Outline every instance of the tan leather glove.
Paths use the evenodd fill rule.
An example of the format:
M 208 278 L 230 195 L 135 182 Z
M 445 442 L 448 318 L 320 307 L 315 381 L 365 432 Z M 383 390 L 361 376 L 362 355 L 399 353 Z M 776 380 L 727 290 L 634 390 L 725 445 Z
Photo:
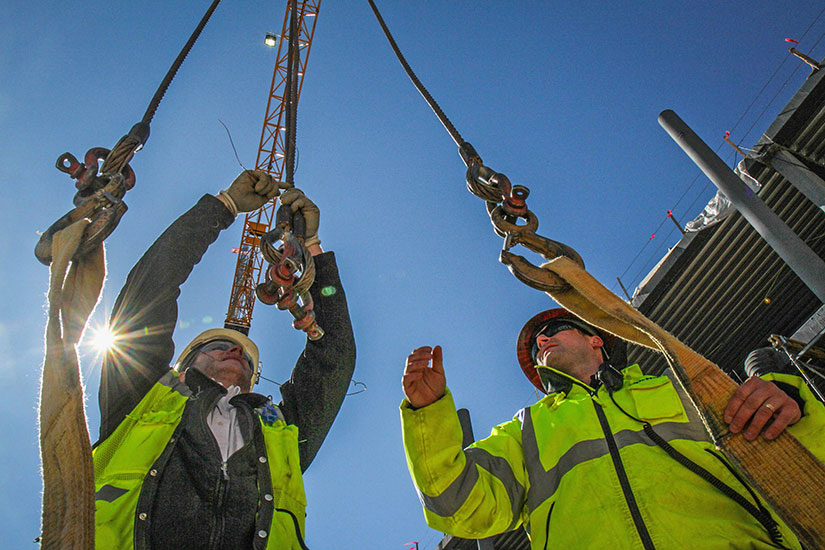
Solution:
M 234 215 L 245 212 L 250 212 L 258 209 L 272 199 L 280 194 L 280 189 L 287 189 L 287 184 L 273 179 L 268 173 L 259 170 L 253 171 L 245 169 L 232 183 L 228 189 L 219 192 L 218 197 Z
M 306 227 L 304 244 L 308 247 L 314 244 L 320 244 L 320 240 L 318 237 L 320 214 L 319 208 L 298 188 L 292 188 L 283 192 L 280 198 L 281 204 L 290 206 L 292 213 L 300 211 L 304 217 Z

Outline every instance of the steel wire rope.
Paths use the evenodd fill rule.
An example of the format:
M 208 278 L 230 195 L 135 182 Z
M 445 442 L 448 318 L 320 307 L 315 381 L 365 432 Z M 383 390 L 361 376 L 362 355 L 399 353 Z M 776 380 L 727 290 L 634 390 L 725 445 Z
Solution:
M 675 210 L 688 194 L 702 174 L 700 171 L 695 176 L 682 194 L 676 202 L 671 210 Z M 638 258 L 651 241 L 653 239 L 648 239 L 625 270 L 619 277 L 620 279 L 631 269 Z M 688 207 L 686 211 L 690 210 L 696 202 L 704 193 L 710 183 L 709 180 L 693 201 Z M 664 224 L 667 217 L 659 223 L 659 225 L 653 233 L 655 235 Z M 720 143 L 715 150 L 717 153 L 722 146 Z M 628 282 L 630 285 L 635 279 L 635 277 Z M 614 290 L 617 283 L 614 283 L 612 287 Z M 668 233 L 668 237 L 672 234 L 672 230 Z
M 705 185 L 686 209 L 686 211 L 690 211 L 694 206 L 704 195 L 712 183 L 709 179 Z M 630 269 L 638 258 L 653 239 L 648 239 L 628 266 L 619 278 L 623 277 Z M 660 240 L 660 244 L 650 256 L 655 258 L 655 253 L 660 250 L 668 241 L 676 227 L 674 227 Z M 648 259 L 639 269 L 633 277 L 627 281 L 627 285 L 632 285 L 636 280 L 645 267 L 644 266 L 649 265 L 650 259 Z M 702 174 L 700 171 L 694 178 L 686 190 L 677 202 L 676 207 Z M 664 224 L 667 217 L 659 223 L 659 225 L 654 232 L 654 236 Z M 732 153 L 734 163 L 735 163 L 737 154 L 734 150 Z M 732 155 L 728 155 L 726 161 L 730 161 Z M 715 151 L 717 151 L 723 146 L 720 144 Z M 616 282 L 613 286 L 615 289 Z
M 409 78 L 431 108 L 456 144 L 460 146 L 465 142 L 458 131 L 428 91 L 420 81 L 406 60 L 390 32 L 373 0 L 368 1 L 390 45 Z
M 221 0 L 214 0 L 203 16 L 165 75 L 149 103 L 140 122 L 133 127 L 128 134 L 121 139 L 107 156 L 101 168 L 101 173 L 119 173 L 148 138 L 149 126 L 159 105 L 181 65 L 201 33 L 203 29 Z
M 152 119 L 159 104 L 176 74 L 183 61 L 186 57 L 220 1 L 221 0 L 214 0 L 207 10 L 194 31 L 165 76 L 143 115 L 142 122 L 148 124 Z
M 791 78 L 793 78 L 802 67 L 801 63 L 793 70 L 779 89 L 770 100 L 762 111 L 744 134 L 740 142 L 744 140 L 756 124 L 761 118 L 779 94 L 784 90 Z M 815 23 L 824 12 L 825 14 L 825 8 L 823 8 L 802 36 L 801 39 L 807 34 Z M 825 32 L 823 32 L 811 48 L 811 50 L 815 49 L 825 36 Z M 777 69 L 774 74 L 781 68 L 782 64 L 790 58 L 790 54 L 783 59 L 783 61 Z M 744 113 L 743 115 L 734 127 L 744 118 Z M 763 87 L 763 90 L 759 90 L 761 94 L 765 87 Z M 754 99 L 754 103 L 758 97 Z
M 297 125 L 297 96 L 298 64 L 299 49 L 298 42 L 297 7 L 297 0 L 290 0 L 290 18 L 286 86 L 286 147 L 285 170 L 285 181 L 294 187 L 294 178 Z
M 691 211 L 699 200 L 703 197 L 712 183 L 709 179 L 705 185 L 686 209 L 686 211 Z M 674 227 L 660 240 L 660 244 L 651 255 L 651 258 L 655 258 L 658 251 L 665 246 L 676 228 Z M 632 284 L 643 270 L 645 266 L 650 264 L 650 259 L 648 259 L 646 263 L 641 267 L 634 277 L 630 280 L 628 284 Z M 691 183 L 691 187 L 702 174 L 700 172 Z M 664 226 L 664 219 L 654 233 L 655 234 L 663 224 Z M 736 159 L 736 152 L 732 152 L 734 163 Z M 731 155 L 728 155 L 726 161 L 730 161 Z M 717 147 L 717 151 L 721 148 L 721 144 Z M 650 240 L 645 245 L 649 244 Z
M 768 79 L 763 86 L 730 130 L 731 134 L 732 134 L 744 118 L 747 113 L 767 87 L 779 71 L 784 64 L 791 56 L 786 56 L 772 74 Z M 800 37 L 800 41 L 804 38 L 825 11 L 824 7 Z M 814 48 L 817 47 L 815 43 Z

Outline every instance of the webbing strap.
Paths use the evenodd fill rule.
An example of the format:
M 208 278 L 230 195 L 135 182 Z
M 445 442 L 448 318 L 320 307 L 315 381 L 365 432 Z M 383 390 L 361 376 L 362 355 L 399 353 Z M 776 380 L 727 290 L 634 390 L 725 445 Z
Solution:
M 91 447 L 86 421 L 76 346 L 88 319 L 98 300 L 105 276 L 104 252 L 102 243 L 86 255 L 69 263 L 81 242 L 88 220 L 83 219 L 56 233 L 52 242 L 53 258 L 50 274 L 49 311 L 46 334 L 46 355 L 43 367 L 40 403 L 40 440 L 43 477 L 43 499 L 41 545 L 44 549 L 90 550 L 94 548 L 94 480 Z

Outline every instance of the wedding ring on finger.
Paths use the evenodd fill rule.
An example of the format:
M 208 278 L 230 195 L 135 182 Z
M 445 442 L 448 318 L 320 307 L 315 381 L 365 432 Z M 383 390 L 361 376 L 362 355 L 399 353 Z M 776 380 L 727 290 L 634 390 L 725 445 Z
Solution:
M 776 407 L 772 404 L 767 402 L 762 405 L 767 408 L 773 413 L 777 412 L 776 411 Z

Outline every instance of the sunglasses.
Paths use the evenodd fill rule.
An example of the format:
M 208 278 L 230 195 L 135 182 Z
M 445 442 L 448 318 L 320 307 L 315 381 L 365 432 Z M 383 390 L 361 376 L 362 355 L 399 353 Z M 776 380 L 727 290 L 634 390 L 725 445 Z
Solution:
M 217 350 L 220 351 L 226 351 L 239 346 L 243 349 L 238 343 L 227 340 L 213 340 L 203 345 L 198 351 L 204 353 Z M 252 357 L 244 351 L 243 354 L 243 358 L 245 359 L 250 370 L 254 370 L 254 367 Z
M 579 330 L 580 332 L 584 332 L 581 327 L 578 326 L 571 323 L 563 322 L 554 322 L 552 321 L 547 323 L 542 327 L 536 331 L 531 348 L 531 353 L 534 360 L 535 360 L 539 349 L 537 340 L 539 336 L 551 337 L 556 334 L 563 331 L 573 329 Z

